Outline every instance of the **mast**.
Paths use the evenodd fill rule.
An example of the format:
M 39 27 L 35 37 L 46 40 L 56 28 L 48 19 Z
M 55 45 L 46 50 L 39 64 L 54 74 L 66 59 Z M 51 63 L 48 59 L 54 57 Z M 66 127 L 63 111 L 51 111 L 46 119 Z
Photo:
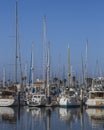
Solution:
M 28 86 L 27 81 L 28 69 L 28 65 L 26 61 L 25 68 L 25 84 L 27 87 L 27 84 Z
M 50 89 L 49 91 L 50 83 L 50 43 L 48 43 L 48 47 L 47 58 L 47 95 L 49 98 L 50 95 L 50 91 L 49 93 Z
M 47 53 L 46 40 L 46 16 L 44 16 L 43 27 L 43 79 L 45 82 L 46 78 L 46 71 L 47 57 Z
M 83 60 L 83 56 L 81 54 L 82 66 L 82 84 L 86 83 L 83 81 L 85 81 L 84 78 L 85 80 L 84 75 L 84 69 Z
M 68 45 L 68 86 L 70 92 L 70 49 Z
M 61 55 L 59 53 L 59 57 L 58 66 L 58 88 L 60 85 L 60 78 L 61 80 L 60 74 L 61 62 Z
M 16 48 L 15 61 L 15 83 L 17 83 L 17 66 L 18 54 L 17 50 L 18 44 L 18 0 L 16 0 Z
M 75 87 L 74 85 L 76 84 L 73 82 L 73 74 L 74 70 L 73 72 L 73 66 L 71 64 L 70 69 L 70 85 L 74 86 Z
M 5 88 L 5 68 L 3 68 L 3 88 Z
M 87 73 L 88 69 L 87 71 L 88 67 L 87 69 L 88 65 L 88 40 L 87 38 L 86 45 L 86 56 L 85 61 L 86 59 L 85 64 L 85 78 L 86 88 L 87 86 L 87 81 L 88 75 Z
M 58 86 L 60 89 L 60 79 L 61 81 L 60 72 L 60 67 L 61 61 L 60 63 L 61 59 L 61 55 L 59 53 L 59 57 L 58 60 L 59 58 L 58 65 L 58 77 L 57 75 L 58 81 Z
M 20 70 L 20 84 L 22 87 L 23 83 L 23 79 L 22 81 L 23 76 L 22 71 L 21 58 L 20 46 L 19 39 L 19 33 L 18 35 L 18 45 L 19 49 L 18 47 L 19 51 L 19 57 L 17 58 L 19 58 Z
M 32 86 L 33 88 L 34 80 L 34 43 L 32 43 L 32 65 L 31 69 L 32 73 L 31 72 L 32 76 L 31 74 L 32 80 Z

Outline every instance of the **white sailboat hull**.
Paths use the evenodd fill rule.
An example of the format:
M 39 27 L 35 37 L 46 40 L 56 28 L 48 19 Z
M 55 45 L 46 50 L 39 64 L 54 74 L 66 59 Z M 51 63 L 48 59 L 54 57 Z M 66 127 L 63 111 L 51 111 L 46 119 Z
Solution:
M 10 106 L 14 105 L 15 101 L 14 99 L 10 99 L 4 98 L 6 99 L 0 99 L 0 107 Z
M 77 100 L 75 98 L 62 96 L 59 101 L 59 106 L 64 107 L 79 107 L 80 105 L 79 101 L 78 103 Z

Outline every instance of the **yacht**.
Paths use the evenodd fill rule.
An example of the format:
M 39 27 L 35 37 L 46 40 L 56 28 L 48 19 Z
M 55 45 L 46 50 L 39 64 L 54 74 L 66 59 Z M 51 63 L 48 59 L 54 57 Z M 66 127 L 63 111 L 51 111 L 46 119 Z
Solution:
M 104 107 L 104 88 L 103 84 L 104 80 L 101 78 L 97 78 L 99 79 L 93 79 L 92 84 L 91 90 L 89 91 L 89 95 L 87 100 L 85 104 L 86 104 L 87 107 L 100 107 L 98 108 L 103 107 Z
M 89 91 L 89 96 L 85 104 L 86 104 L 87 107 L 104 107 L 104 91 Z

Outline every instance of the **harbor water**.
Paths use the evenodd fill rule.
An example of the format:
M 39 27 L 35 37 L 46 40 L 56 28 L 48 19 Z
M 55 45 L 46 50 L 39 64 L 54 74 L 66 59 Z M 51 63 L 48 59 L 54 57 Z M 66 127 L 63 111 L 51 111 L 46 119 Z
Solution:
M 0 130 L 104 130 L 104 109 L 88 109 L 82 108 L 84 109 L 78 108 L 66 108 L 54 107 L 56 108 L 51 107 L 47 107 L 37 108 L 39 107 L 30 108 L 26 106 L 24 107 L 19 108 L 17 107 L 0 107 Z

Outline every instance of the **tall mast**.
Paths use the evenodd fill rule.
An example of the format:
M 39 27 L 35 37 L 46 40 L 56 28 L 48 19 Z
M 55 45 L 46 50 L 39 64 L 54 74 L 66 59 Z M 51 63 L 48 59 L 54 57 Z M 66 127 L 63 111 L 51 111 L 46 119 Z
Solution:
M 58 80 L 60 80 L 61 79 L 60 74 L 61 62 L 61 55 L 59 55 L 59 59 L 58 63 L 59 61 L 58 66 Z
M 19 56 L 18 55 L 20 67 L 20 84 L 22 87 L 23 83 L 22 79 L 23 77 L 22 71 L 21 58 L 20 46 L 19 39 L 19 33 L 18 36 L 18 45 L 19 49 L 18 47 L 19 51 L 18 53 L 20 54 L 18 54 Z
M 27 78 L 28 72 L 28 65 L 26 61 L 25 68 L 25 84 L 27 87 L 27 82 L 28 76 Z
M 5 68 L 3 68 L 3 89 L 5 86 Z
M 64 81 L 65 78 L 65 66 L 63 64 L 63 72 L 62 77 Z
M 29 74 L 29 85 L 30 87 L 31 79 L 31 74 L 32 62 L 32 52 L 31 50 L 31 55 L 30 62 L 30 66 L 29 71 L 30 69 Z
M 46 44 L 46 16 L 44 16 L 43 27 L 43 80 L 46 80 L 46 71 L 47 57 L 47 51 L 46 47 L 47 49 Z
M 18 54 L 17 50 L 18 44 L 18 0 L 16 0 L 16 48 L 15 61 L 15 83 L 17 83 L 17 64 Z
M 87 71 L 88 67 L 87 69 L 88 65 L 88 40 L 87 38 L 86 45 L 86 56 L 85 61 L 86 59 L 85 64 L 85 78 L 86 82 L 85 80 L 86 84 L 86 88 L 87 86 L 87 80 L 88 74 L 87 73 L 88 69 Z
M 32 76 L 32 86 L 33 88 L 34 80 L 34 43 L 32 43 L 32 65 L 31 69 L 32 73 L 31 72 Z
M 70 91 L 70 49 L 68 45 L 68 87 Z
M 82 66 L 82 84 L 86 83 L 85 82 L 85 81 L 84 78 L 85 80 L 84 71 L 84 67 L 83 60 L 83 56 L 81 54 Z
M 48 47 L 47 58 L 47 95 L 49 98 L 50 95 L 50 91 L 49 93 L 50 89 L 49 91 L 50 83 L 50 43 L 48 43 Z

